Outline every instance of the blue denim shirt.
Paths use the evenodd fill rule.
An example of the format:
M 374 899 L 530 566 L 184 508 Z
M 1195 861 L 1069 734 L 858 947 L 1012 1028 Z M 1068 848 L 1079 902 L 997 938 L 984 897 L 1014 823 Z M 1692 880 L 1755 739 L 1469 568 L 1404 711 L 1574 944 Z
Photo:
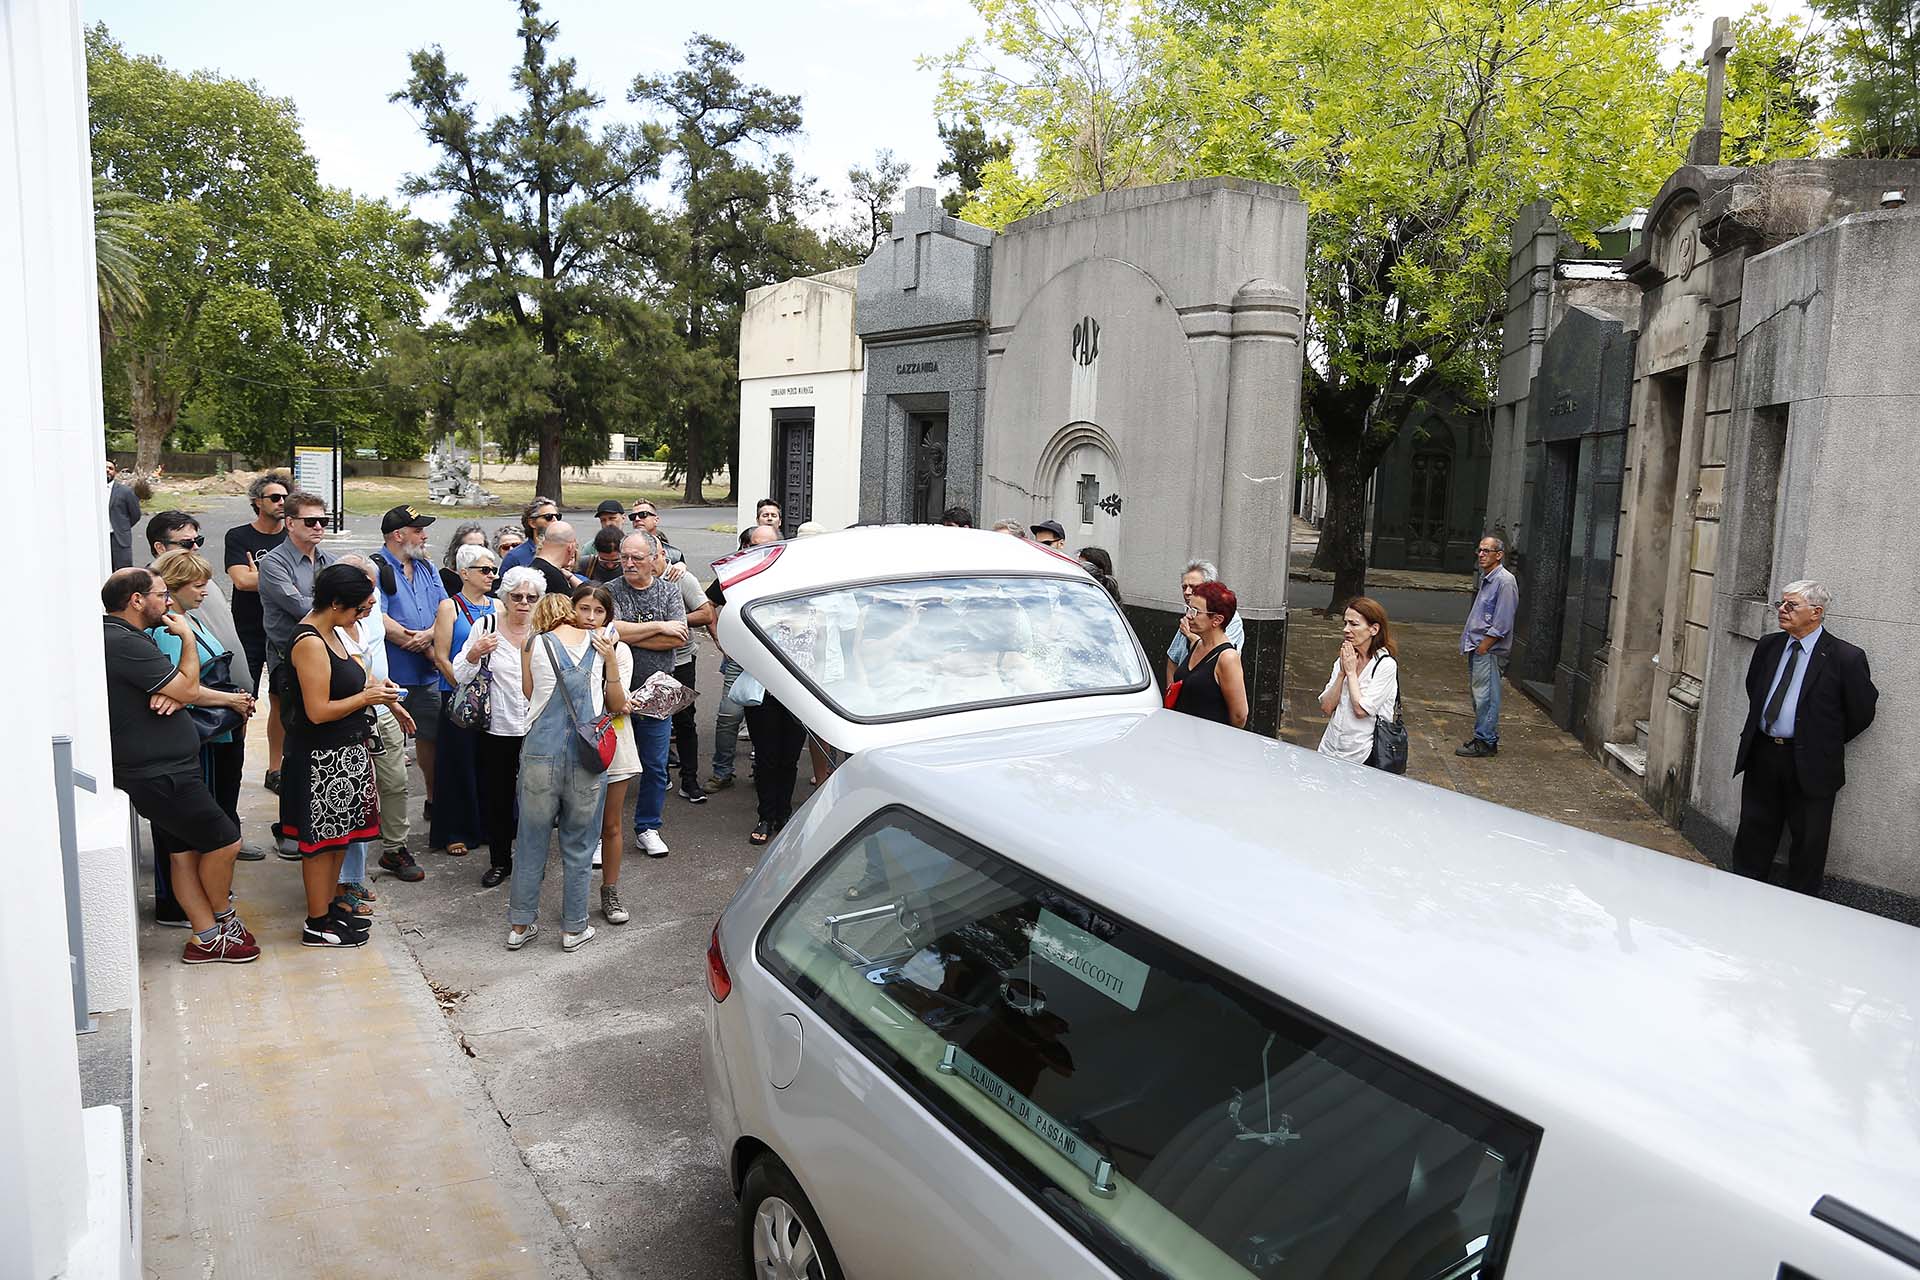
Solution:
M 1493 655 L 1506 656 L 1511 652 L 1513 628 L 1517 611 L 1518 590 L 1516 579 L 1502 564 L 1483 578 L 1462 632 L 1460 651 L 1466 655 L 1476 651 L 1481 641 L 1490 636 L 1496 640 L 1490 651 Z
M 395 562 L 392 574 L 396 590 L 392 593 L 380 592 L 381 606 L 385 613 L 401 626 L 411 630 L 432 630 L 439 603 L 446 598 L 445 587 L 436 568 L 429 562 L 415 561 L 410 576 Z M 402 686 L 437 685 L 439 677 L 430 653 L 416 653 L 390 644 L 388 651 L 389 678 Z M 384 549 L 379 554 L 391 563 L 396 559 Z

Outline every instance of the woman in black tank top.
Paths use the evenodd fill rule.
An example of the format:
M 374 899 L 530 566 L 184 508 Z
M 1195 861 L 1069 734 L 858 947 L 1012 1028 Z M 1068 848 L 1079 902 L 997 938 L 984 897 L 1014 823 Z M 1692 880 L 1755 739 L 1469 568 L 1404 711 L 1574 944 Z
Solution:
M 1206 582 L 1195 588 L 1186 611 L 1198 636 L 1175 671 L 1164 704 L 1177 712 L 1243 728 L 1249 716 L 1241 656 L 1225 638 L 1225 629 L 1237 610 L 1237 599 L 1229 588 L 1217 582 Z

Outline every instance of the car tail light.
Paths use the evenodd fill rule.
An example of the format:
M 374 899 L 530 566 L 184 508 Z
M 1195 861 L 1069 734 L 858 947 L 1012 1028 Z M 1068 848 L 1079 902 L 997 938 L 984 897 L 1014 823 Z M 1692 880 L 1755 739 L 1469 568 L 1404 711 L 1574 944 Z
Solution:
M 749 547 L 711 562 L 722 592 L 770 567 L 779 557 L 785 548 L 783 544 L 775 543 Z
M 712 932 L 707 953 L 707 974 L 709 990 L 716 1003 L 723 1002 L 731 992 L 732 984 L 720 942 L 718 922 Z

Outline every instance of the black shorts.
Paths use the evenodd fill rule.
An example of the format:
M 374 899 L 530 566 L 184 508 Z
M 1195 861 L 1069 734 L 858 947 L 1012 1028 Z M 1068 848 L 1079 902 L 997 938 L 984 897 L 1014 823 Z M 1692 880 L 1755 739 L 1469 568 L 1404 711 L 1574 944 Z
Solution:
M 240 842 L 240 831 L 234 820 L 220 808 L 196 765 L 173 774 L 116 781 L 116 785 L 127 794 L 135 810 L 184 849 L 205 852 L 222 849 Z

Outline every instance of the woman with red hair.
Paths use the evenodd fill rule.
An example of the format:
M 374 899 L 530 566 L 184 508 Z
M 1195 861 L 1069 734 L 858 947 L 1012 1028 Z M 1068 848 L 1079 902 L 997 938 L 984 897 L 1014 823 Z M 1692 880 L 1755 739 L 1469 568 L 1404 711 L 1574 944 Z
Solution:
M 1175 711 L 1244 728 L 1249 715 L 1243 668 L 1239 653 L 1226 638 L 1226 629 L 1238 611 L 1236 593 L 1218 581 L 1208 581 L 1195 587 L 1188 599 L 1187 614 L 1197 638 L 1175 670 L 1164 703 Z

